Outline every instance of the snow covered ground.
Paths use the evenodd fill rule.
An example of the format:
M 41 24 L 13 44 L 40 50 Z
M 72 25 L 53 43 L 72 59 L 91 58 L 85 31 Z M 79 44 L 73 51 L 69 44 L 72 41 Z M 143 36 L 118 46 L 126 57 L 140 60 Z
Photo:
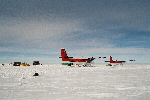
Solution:
M 3 100 L 150 100 L 150 64 L 124 64 L 124 66 L 106 66 L 106 64 L 94 64 L 93 67 L 71 67 L 59 64 L 54 64 L 44 65 L 44 64 L 40 66 L 14 66 L 10 65 L 4 66 L 0 65 L 0 99 Z M 33 76 L 35 72 L 39 73 L 39 76 Z

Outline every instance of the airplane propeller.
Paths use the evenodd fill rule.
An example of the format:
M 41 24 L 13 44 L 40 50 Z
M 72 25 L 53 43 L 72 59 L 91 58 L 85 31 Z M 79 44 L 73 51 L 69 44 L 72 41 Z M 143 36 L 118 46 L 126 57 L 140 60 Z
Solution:
M 99 60 L 101 58 L 105 59 L 107 57 L 99 57 Z

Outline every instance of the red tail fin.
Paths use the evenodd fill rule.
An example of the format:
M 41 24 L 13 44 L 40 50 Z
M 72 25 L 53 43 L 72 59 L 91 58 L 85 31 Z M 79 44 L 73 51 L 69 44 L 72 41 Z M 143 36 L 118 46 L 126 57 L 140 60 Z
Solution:
M 110 63 L 114 62 L 113 61 L 112 57 L 110 55 Z
M 65 49 L 61 49 L 61 57 L 59 58 L 62 58 L 62 61 L 70 61 L 70 58 L 74 58 L 72 57 L 68 57 L 66 52 Z
M 67 61 L 68 59 L 67 53 L 66 53 L 65 49 L 61 49 L 61 55 L 62 61 Z

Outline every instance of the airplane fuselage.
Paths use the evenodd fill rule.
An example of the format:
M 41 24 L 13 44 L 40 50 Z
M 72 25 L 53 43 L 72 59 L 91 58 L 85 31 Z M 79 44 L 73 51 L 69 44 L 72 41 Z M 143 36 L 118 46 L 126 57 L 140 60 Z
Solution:
M 61 57 L 58 58 L 62 58 L 62 61 L 77 62 L 85 62 L 89 63 L 93 61 L 95 58 L 91 57 L 93 58 L 83 59 L 71 59 L 74 57 L 68 57 L 66 52 L 65 49 L 61 49 Z
M 64 59 L 61 61 L 65 61 L 76 62 L 91 62 L 91 60 L 87 59 Z
M 118 60 L 114 61 L 113 60 L 111 56 L 110 57 L 110 61 L 106 61 L 104 62 L 116 63 L 125 63 L 127 61 L 116 61 Z

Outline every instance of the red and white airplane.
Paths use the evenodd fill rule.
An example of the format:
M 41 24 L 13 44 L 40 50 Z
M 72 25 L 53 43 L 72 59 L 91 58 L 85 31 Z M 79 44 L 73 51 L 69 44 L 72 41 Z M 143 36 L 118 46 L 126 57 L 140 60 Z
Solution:
M 110 61 L 106 61 L 104 62 L 116 63 L 121 63 L 119 64 L 124 63 L 127 61 L 116 61 L 118 60 L 114 61 L 113 60 L 111 55 L 110 57 Z
M 93 58 L 83 59 L 73 59 L 73 57 L 68 57 L 67 53 L 66 53 L 65 49 L 61 49 L 61 57 L 58 58 L 62 58 L 62 62 L 63 61 L 76 62 L 76 66 L 77 65 L 89 66 L 90 64 L 95 58 L 91 57 Z

